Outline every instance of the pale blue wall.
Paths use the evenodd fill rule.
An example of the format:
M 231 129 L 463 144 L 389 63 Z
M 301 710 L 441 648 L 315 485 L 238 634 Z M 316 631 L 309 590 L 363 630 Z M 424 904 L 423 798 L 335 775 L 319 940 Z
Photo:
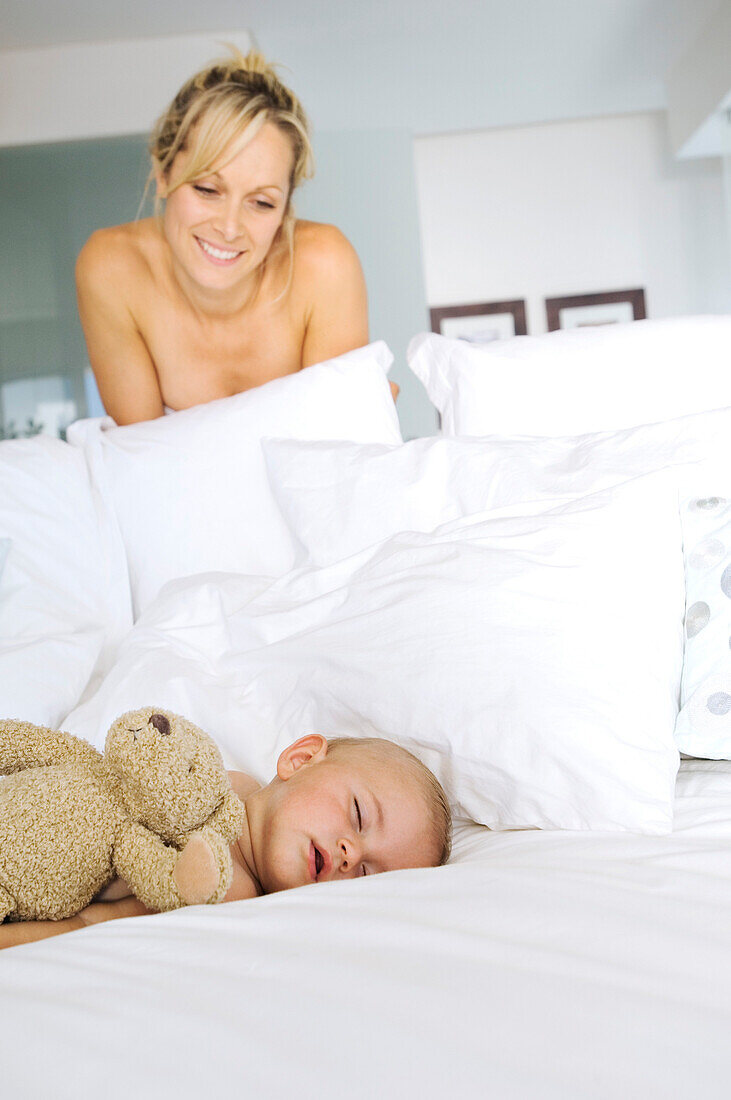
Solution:
M 125 138 L 0 150 L 0 222 L 3 244 L 0 254 L 0 385 L 12 383 L 6 390 L 0 389 L 0 427 L 12 417 L 22 429 L 25 415 L 18 412 L 26 401 L 66 398 L 75 402 L 79 416 L 88 411 L 84 382 L 86 353 L 75 301 L 74 266 L 77 253 L 94 228 L 132 220 L 137 212 L 147 170 L 143 138 Z
M 390 377 L 400 385 L 402 391 L 397 405 L 405 439 L 436 432 L 436 418 L 420 383 L 407 368 L 405 354 L 409 338 L 429 327 L 421 258 L 416 189 L 411 134 L 401 130 L 368 130 L 315 133 L 316 176 L 303 185 L 295 204 L 299 217 L 334 223 L 348 236 L 360 256 L 368 286 L 371 339 L 385 339 L 395 356 Z

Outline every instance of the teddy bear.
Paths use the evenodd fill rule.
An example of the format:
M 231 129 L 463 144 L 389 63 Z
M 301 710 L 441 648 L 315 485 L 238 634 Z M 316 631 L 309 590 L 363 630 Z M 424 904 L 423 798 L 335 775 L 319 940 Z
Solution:
M 234 876 L 229 844 L 239 836 L 245 826 L 245 806 L 233 792 L 218 749 L 211 738 L 186 719 L 159 708 L 147 707 L 127 712 L 111 724 L 103 755 L 86 742 L 70 734 L 13 720 L 0 721 L 0 805 L 0 920 L 62 919 L 83 909 L 116 875 L 125 880 L 134 894 L 151 910 L 164 911 L 190 904 L 222 902 Z

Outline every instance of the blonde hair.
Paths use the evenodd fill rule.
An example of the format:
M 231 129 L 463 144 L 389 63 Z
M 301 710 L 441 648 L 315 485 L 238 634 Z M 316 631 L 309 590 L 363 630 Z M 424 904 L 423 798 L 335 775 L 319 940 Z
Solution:
M 277 238 L 285 243 L 290 259 L 290 279 L 295 216 L 291 200 L 293 191 L 312 174 L 314 165 L 308 120 L 298 98 L 279 79 L 273 66 L 255 49 L 245 55 L 230 45 L 231 56 L 217 61 L 199 71 L 184 84 L 152 130 L 149 142 L 152 170 L 148 184 L 158 174 L 168 177 L 176 156 L 183 151 L 190 153 L 183 173 L 175 182 L 173 190 L 206 174 L 236 156 L 256 135 L 266 122 L 272 123 L 290 140 L 293 156 L 285 214 Z
M 452 815 L 445 791 L 430 769 L 412 753 L 391 740 L 373 737 L 328 737 L 328 756 L 339 755 L 345 752 L 362 752 L 381 764 L 391 762 L 400 767 L 416 782 L 425 800 L 430 820 L 431 838 L 435 849 L 439 854 L 435 866 L 441 866 L 447 862 L 451 853 L 452 841 Z

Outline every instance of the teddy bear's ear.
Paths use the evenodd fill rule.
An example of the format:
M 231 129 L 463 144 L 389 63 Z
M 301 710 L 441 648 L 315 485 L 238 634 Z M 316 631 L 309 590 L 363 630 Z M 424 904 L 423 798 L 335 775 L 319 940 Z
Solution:
M 224 796 L 223 800 L 219 806 L 211 815 L 204 824 L 213 828 L 227 840 L 231 842 L 241 835 L 245 822 L 245 809 L 243 803 L 230 789 Z

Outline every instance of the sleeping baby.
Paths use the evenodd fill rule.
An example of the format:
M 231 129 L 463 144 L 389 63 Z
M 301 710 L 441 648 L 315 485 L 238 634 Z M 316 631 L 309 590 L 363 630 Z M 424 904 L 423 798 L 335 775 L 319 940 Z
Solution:
M 347 879 L 392 870 L 442 865 L 448 859 L 451 841 L 451 817 L 445 793 L 433 774 L 414 756 L 391 741 L 376 738 L 328 740 L 320 734 L 305 735 L 280 753 L 275 779 L 263 787 L 241 772 L 229 772 L 232 788 L 246 806 L 244 829 L 231 846 L 233 877 L 225 901 L 241 900 L 309 884 Z M 123 881 L 117 880 L 76 916 L 54 921 L 30 921 L 0 925 L 0 948 L 22 944 L 111 919 L 150 913 L 143 903 L 131 894 Z

